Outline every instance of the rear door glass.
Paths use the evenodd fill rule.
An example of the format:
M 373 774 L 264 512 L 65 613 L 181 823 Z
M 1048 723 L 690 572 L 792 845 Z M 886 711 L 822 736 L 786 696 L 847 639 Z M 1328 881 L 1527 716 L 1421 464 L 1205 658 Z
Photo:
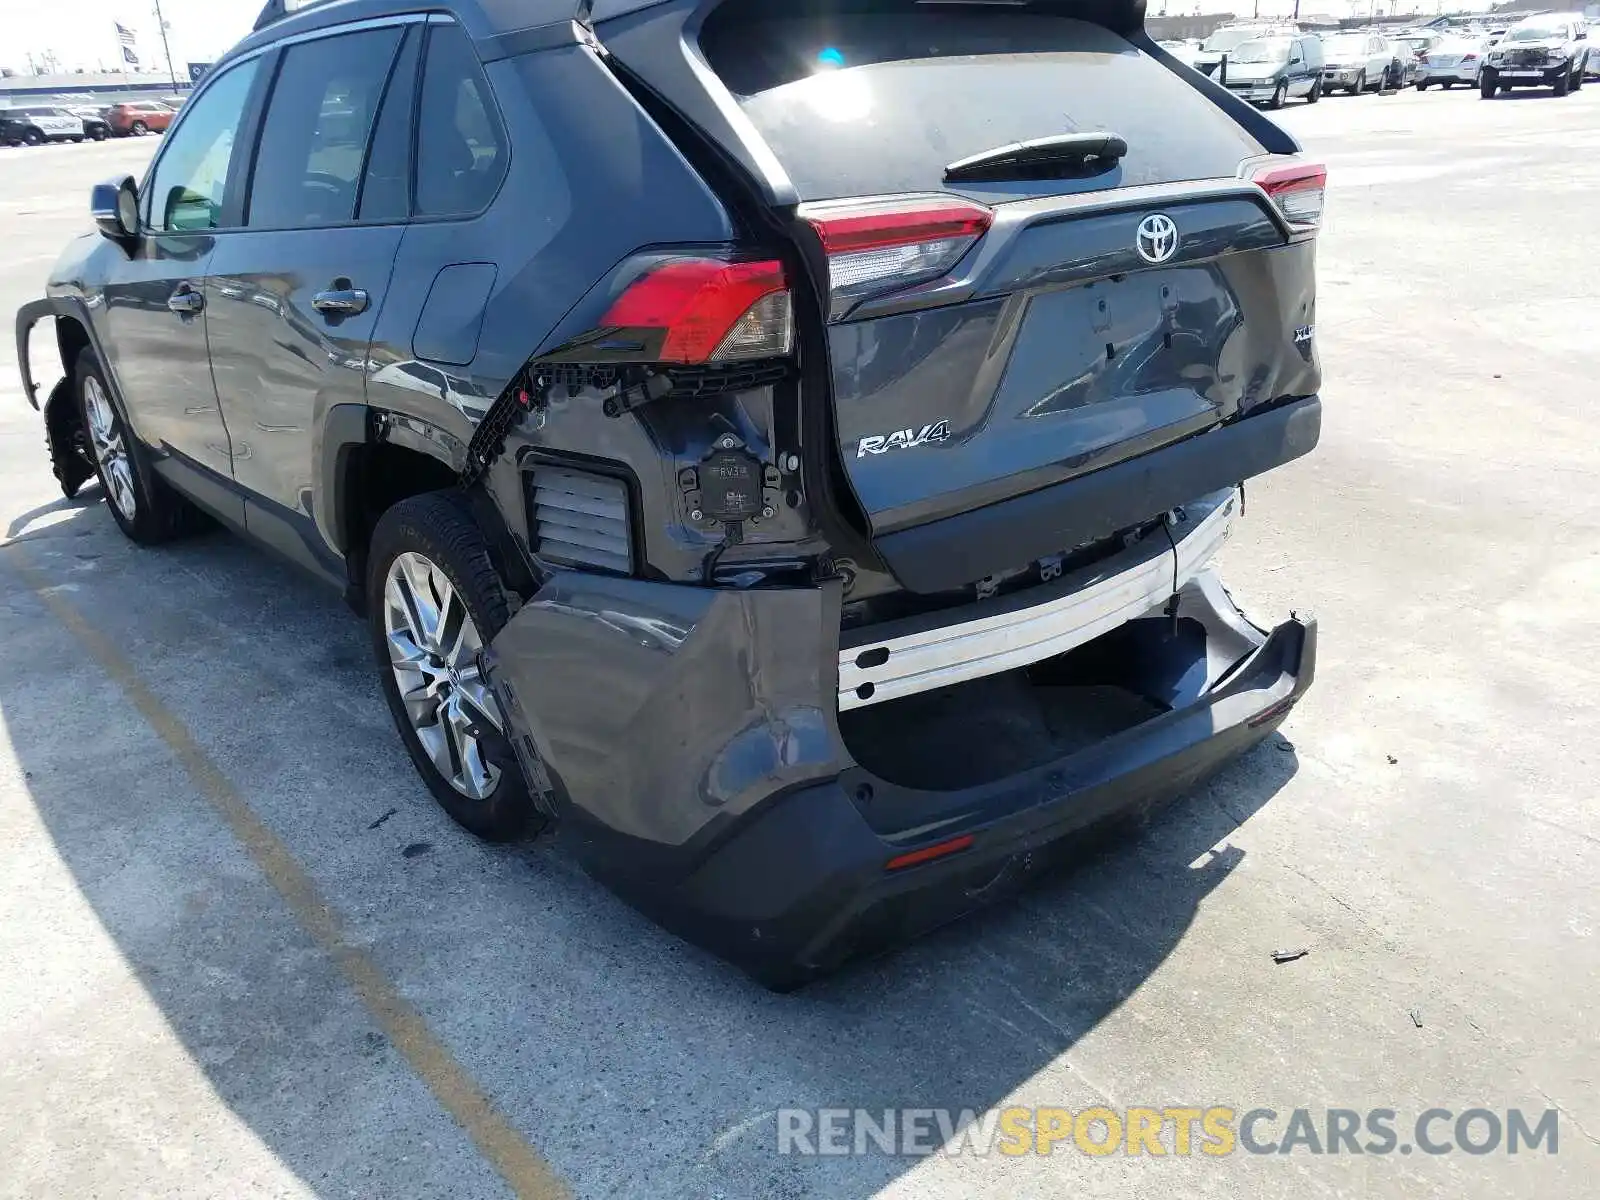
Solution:
M 483 210 L 497 193 L 509 159 L 508 145 L 489 86 L 467 35 L 456 25 L 435 25 L 431 29 L 422 83 L 417 148 L 416 215 L 437 217 L 468 216 Z
M 803 200 L 948 189 L 996 198 L 1231 176 L 1241 160 L 1262 150 L 1240 126 L 1185 81 L 1105 27 L 1072 18 L 989 9 L 977 13 L 940 10 L 789 17 L 757 15 L 729 4 L 709 18 L 701 34 L 702 52 L 786 169 Z M 1128 154 L 1115 169 L 1080 176 L 950 187 L 942 181 L 946 164 L 997 146 L 1054 134 L 1108 129 L 1127 139 Z

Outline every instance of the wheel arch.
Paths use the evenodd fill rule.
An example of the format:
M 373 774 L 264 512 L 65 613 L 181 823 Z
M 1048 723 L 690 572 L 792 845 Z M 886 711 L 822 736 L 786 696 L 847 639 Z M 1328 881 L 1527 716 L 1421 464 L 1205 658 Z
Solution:
M 465 462 L 465 444 L 442 427 L 409 415 L 358 404 L 330 407 L 321 430 L 318 483 L 324 502 L 318 506 L 317 519 L 323 538 L 343 555 L 347 573 L 346 601 L 359 612 L 365 612 L 368 553 L 373 532 L 383 514 L 402 500 L 426 493 L 460 489 L 460 471 Z M 472 514 L 490 547 L 491 558 L 509 587 L 526 595 L 531 587 L 531 569 L 515 544 L 503 516 L 480 484 L 466 490 Z

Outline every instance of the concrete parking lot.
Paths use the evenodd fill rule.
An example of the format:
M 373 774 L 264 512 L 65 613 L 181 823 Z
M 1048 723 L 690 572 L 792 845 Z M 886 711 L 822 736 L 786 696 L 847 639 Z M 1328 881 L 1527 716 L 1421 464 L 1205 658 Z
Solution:
M 1532 92 L 1486 103 L 1468 91 L 1326 100 L 1277 114 L 1331 169 L 1316 332 L 1326 372 L 1324 442 L 1316 454 L 1249 486 L 1247 516 L 1223 563 L 1231 587 L 1262 615 L 1314 610 L 1322 629 L 1319 682 L 1276 738 L 1163 815 L 1015 903 L 787 998 L 771 995 L 645 922 L 571 866 L 556 840 L 514 850 L 477 844 L 445 819 L 413 774 L 381 700 L 362 624 L 295 572 L 221 532 L 151 552 L 124 542 L 93 489 L 63 502 L 17 381 L 8 316 L 37 293 L 64 239 L 86 228 L 89 184 L 147 161 L 155 140 L 0 152 L 0 858 L 0 1193 L 16 1196 L 687 1196 L 1580 1197 L 1600 1162 L 1600 1059 L 1593 1000 L 1600 977 L 1600 443 L 1594 434 L 1600 355 L 1600 87 L 1558 101 Z M 1011 1105 L 1273 1108 L 1261 1139 L 1280 1138 L 1292 1109 L 1396 1109 L 1403 1142 L 1424 1109 L 1559 1112 L 1558 1152 L 1087 1156 L 1063 1141 L 1049 1157 L 780 1156 L 776 1110 L 794 1107 L 986 1109 Z

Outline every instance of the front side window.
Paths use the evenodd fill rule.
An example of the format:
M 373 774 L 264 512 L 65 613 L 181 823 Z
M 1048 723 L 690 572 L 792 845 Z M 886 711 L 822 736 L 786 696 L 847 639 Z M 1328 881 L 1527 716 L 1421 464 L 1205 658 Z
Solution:
M 497 192 L 509 158 L 508 143 L 486 78 L 467 35 L 456 25 L 438 25 L 431 27 L 422 85 L 417 148 L 416 213 L 420 216 L 468 216 L 483 210 Z
M 194 103 L 191 111 L 170 137 L 148 183 L 150 225 L 156 231 L 181 232 L 214 229 L 219 225 L 225 190 L 242 118 L 260 61 L 252 59 L 226 70 Z
M 246 223 L 251 228 L 313 228 L 353 221 L 371 128 L 403 31 L 392 27 L 319 39 L 291 46 L 285 53 L 267 110 L 253 173 Z

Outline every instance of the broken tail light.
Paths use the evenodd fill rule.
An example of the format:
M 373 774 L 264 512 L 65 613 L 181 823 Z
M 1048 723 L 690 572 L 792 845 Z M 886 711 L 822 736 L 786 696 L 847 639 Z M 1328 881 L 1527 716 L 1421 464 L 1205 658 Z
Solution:
M 862 300 L 935 279 L 949 272 L 990 227 L 994 215 L 988 207 L 949 196 L 929 196 L 879 200 L 856 200 L 804 206 L 799 213 L 815 230 L 829 258 L 830 320 L 838 320 Z

